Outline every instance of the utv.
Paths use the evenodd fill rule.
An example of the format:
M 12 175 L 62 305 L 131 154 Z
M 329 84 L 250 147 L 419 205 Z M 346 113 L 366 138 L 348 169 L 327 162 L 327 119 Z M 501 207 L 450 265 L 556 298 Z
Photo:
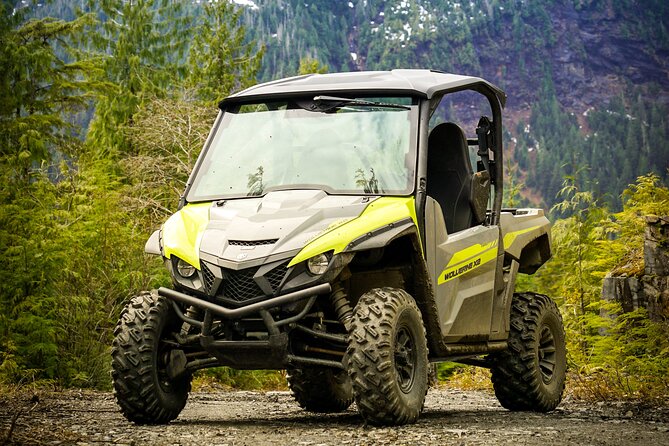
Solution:
M 550 297 L 529 292 L 513 293 L 518 272 L 532 274 L 551 256 L 549 223 L 541 209 L 502 209 L 502 110 L 506 97 L 501 90 L 482 79 L 426 70 L 395 70 L 388 72 L 365 72 L 299 76 L 258 85 L 226 98 L 175 212 L 148 240 L 145 252 L 161 256 L 173 279 L 173 286 L 135 296 L 123 311 L 113 339 L 112 373 L 116 397 L 125 418 L 137 423 L 166 423 L 176 418 L 185 406 L 193 372 L 210 367 L 227 366 L 238 369 L 285 369 L 292 394 L 303 409 L 316 412 L 343 412 L 355 401 L 362 418 L 373 424 L 398 425 L 415 422 L 424 406 L 430 363 L 451 361 L 491 368 L 495 393 L 502 406 L 511 410 L 552 411 L 561 401 L 565 379 L 565 337 L 560 313 Z M 468 134 L 456 123 L 439 121 L 435 113 L 441 102 L 461 91 L 482 99 L 486 110 L 476 111 Z

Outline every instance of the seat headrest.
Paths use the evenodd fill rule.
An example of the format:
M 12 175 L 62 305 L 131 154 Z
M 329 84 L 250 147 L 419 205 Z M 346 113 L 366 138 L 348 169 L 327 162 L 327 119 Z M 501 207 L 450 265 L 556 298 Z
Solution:
M 454 123 L 450 122 L 445 122 L 439 124 L 432 129 L 429 136 L 429 140 L 436 139 L 447 139 L 452 142 L 457 141 L 462 142 L 466 145 L 467 141 L 463 131 L 460 126 Z

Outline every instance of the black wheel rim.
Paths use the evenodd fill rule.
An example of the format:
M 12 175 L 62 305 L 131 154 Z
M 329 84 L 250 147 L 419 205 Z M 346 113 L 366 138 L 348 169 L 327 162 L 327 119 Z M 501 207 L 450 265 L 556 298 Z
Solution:
M 410 330 L 403 326 L 398 329 L 395 341 L 394 358 L 396 373 L 397 377 L 397 381 L 402 392 L 407 393 L 411 390 L 414 380 L 416 364 L 416 351 L 413 336 Z
M 159 332 L 156 350 L 156 373 L 158 384 L 163 392 L 170 393 L 175 389 L 175 383 L 178 386 L 177 382 L 169 376 L 168 367 L 170 360 L 171 351 L 177 347 L 176 342 L 170 339 L 173 335 L 170 329 L 170 323 L 167 323 Z
M 538 350 L 538 355 L 539 367 L 544 383 L 548 383 L 553 379 L 556 362 L 556 344 L 552 329 L 547 325 L 542 325 Z
M 171 392 L 172 385 L 172 381 L 169 377 L 167 370 L 167 366 L 169 362 L 169 357 L 171 348 L 163 340 L 159 341 L 159 346 L 157 354 L 156 365 L 156 373 L 158 378 L 158 382 L 162 390 L 167 393 Z

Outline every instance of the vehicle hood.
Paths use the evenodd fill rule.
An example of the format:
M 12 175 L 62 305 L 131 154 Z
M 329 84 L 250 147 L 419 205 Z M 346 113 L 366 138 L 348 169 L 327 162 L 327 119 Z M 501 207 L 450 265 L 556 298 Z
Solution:
M 214 257 L 218 260 L 243 264 L 247 266 L 254 261 L 295 255 L 311 241 L 328 232 L 360 216 L 368 205 L 378 197 L 328 195 L 320 190 L 293 190 L 270 192 L 263 197 L 225 200 L 211 203 L 189 204 L 172 216 L 163 227 L 162 235 L 163 253 L 166 258 L 175 255 L 198 267 L 201 257 Z

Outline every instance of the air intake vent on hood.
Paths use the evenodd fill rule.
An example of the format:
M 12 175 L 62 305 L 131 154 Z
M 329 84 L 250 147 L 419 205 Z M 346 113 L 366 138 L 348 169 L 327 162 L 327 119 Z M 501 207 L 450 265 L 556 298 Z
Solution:
M 275 244 L 279 239 L 267 239 L 265 240 L 256 240 L 252 241 L 238 240 L 228 240 L 229 245 L 234 246 L 243 246 L 247 247 L 254 246 L 268 245 Z

